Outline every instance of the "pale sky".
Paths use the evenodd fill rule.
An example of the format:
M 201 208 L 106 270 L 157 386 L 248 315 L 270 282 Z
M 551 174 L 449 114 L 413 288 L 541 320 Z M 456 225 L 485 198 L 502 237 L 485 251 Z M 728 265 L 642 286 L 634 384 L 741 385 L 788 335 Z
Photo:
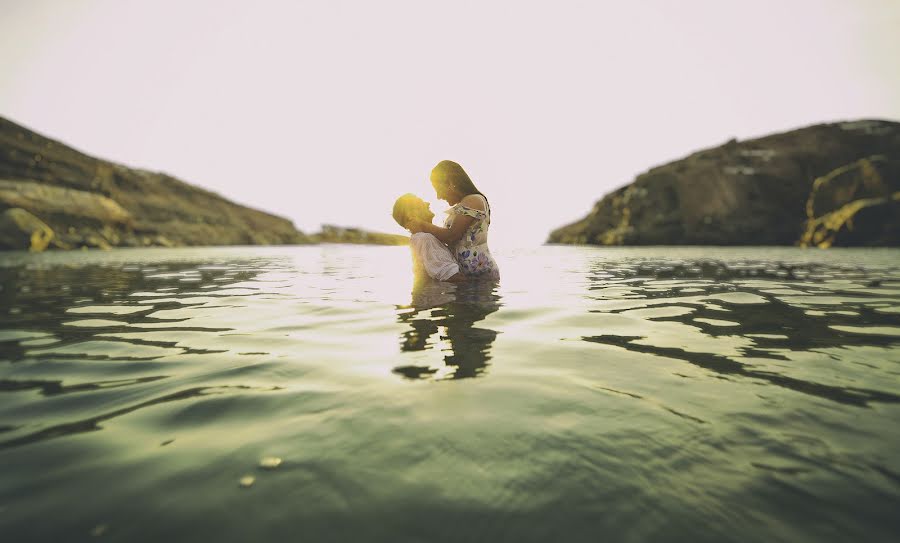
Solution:
M 493 205 L 492 248 L 542 243 L 551 229 L 583 217 L 598 198 L 653 166 L 736 137 L 742 139 L 821 122 L 861 118 L 900 119 L 900 0 L 835 0 L 457 1 L 254 1 L 0 0 L 0 114 L 89 154 L 131 166 L 165 172 L 239 202 L 290 218 L 302 231 L 313 232 L 326 223 L 403 233 L 390 217 L 391 203 L 404 191 L 436 201 L 427 177 L 432 166 L 444 158 L 460 162 Z

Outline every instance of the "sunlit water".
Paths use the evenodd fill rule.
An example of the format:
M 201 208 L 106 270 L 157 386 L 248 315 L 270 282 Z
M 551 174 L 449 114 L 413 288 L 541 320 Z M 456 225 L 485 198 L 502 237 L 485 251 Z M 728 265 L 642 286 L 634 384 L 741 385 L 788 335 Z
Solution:
M 769 248 L 616 249 L 551 247 L 497 253 L 504 281 L 498 286 L 413 285 L 407 247 L 320 246 L 316 247 L 121 250 L 117 251 L 0 255 L 0 532 L 4 541 L 488 541 L 889 541 L 900 528 L 900 251 Z

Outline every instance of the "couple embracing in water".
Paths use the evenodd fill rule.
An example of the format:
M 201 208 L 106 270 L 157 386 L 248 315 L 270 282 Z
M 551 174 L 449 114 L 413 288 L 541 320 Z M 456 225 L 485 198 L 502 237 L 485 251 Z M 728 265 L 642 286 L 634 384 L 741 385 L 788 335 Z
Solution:
M 439 281 L 460 282 L 485 279 L 495 281 L 499 280 L 499 269 L 488 248 L 487 238 L 490 221 L 490 207 L 487 199 L 475 186 L 461 166 L 454 162 L 446 160 L 436 164 L 431 173 L 431 182 L 437 197 L 451 205 L 443 226 L 437 226 L 432 223 L 434 216 L 428 203 L 413 194 L 406 194 L 397 199 L 393 208 L 393 218 L 403 227 L 412 233 L 410 243 L 416 275 L 425 275 Z

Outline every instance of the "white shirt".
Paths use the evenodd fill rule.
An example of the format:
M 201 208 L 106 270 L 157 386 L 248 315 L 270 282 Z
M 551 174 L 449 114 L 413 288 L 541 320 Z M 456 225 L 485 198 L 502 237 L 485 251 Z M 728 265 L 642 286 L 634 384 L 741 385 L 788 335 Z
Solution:
M 419 274 L 423 273 L 439 281 L 445 281 L 460 271 L 458 263 L 448 248 L 432 234 L 424 232 L 412 234 L 410 241 L 410 245 L 415 273 Z

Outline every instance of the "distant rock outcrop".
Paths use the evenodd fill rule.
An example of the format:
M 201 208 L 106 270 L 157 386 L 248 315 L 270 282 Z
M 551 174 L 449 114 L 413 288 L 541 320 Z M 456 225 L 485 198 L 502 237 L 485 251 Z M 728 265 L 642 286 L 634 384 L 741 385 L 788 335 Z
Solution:
M 890 214 L 898 201 L 892 196 L 898 181 L 895 161 L 900 158 L 900 123 L 876 120 L 865 120 L 813 126 L 743 142 L 732 140 L 721 146 L 697 152 L 683 159 L 654 168 L 636 178 L 631 184 L 618 189 L 599 200 L 584 219 L 551 232 L 548 242 L 608 245 L 789 245 L 804 243 L 820 246 L 837 245 L 897 244 L 897 227 Z M 825 179 L 818 190 L 814 190 L 815 181 Z M 876 180 L 869 170 L 875 170 L 880 181 Z
M 55 233 L 49 243 L 49 247 L 64 248 L 126 246 L 152 246 L 282 244 L 310 243 L 309 238 L 295 228 L 289 220 L 236 204 L 216 194 L 190 185 L 168 175 L 129 168 L 88 156 L 61 143 L 35 133 L 6 119 L 0 118 L 0 214 L 21 208 Z M 14 222 L 7 216 L 0 228 L 0 249 L 37 249 L 42 244 L 28 243 L 11 228 L 23 217 L 17 213 Z
M 323 225 L 321 231 L 310 236 L 314 242 L 327 243 L 365 244 L 384 245 L 409 245 L 409 237 L 401 235 L 372 232 L 356 228 L 348 228 L 331 225 Z

